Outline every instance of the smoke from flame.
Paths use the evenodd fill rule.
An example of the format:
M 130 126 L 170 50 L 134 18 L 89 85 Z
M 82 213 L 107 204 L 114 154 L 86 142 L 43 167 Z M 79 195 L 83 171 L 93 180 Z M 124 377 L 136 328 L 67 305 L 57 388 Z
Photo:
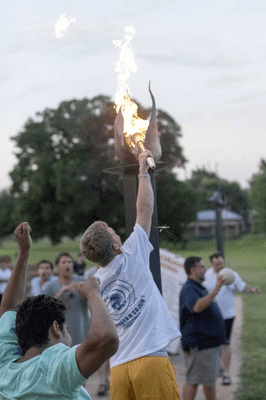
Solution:
M 116 63 L 115 73 L 116 71 L 118 74 L 118 85 L 116 89 L 115 100 L 116 109 L 117 113 L 121 109 L 124 120 L 124 132 L 125 136 L 130 136 L 139 133 L 144 137 L 150 121 L 140 119 L 137 114 L 138 106 L 132 99 L 132 97 L 129 86 L 127 82 L 130 76 L 131 72 L 137 72 L 137 67 L 135 63 L 134 56 L 131 46 L 131 42 L 135 33 L 135 28 L 130 26 L 124 28 L 125 36 L 123 40 L 112 40 L 115 46 L 120 48 L 119 59 Z M 133 147 L 134 143 L 132 143 Z
M 66 17 L 66 14 L 62 14 L 56 22 L 55 27 L 55 37 L 57 38 L 61 38 L 65 36 L 65 32 L 70 24 L 73 22 L 76 23 L 76 19 L 73 17 Z

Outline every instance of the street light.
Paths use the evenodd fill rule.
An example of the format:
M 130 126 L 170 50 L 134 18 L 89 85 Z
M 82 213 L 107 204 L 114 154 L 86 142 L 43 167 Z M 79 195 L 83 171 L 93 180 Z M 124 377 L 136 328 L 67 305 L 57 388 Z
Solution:
M 223 235 L 222 214 L 222 209 L 224 205 L 224 202 L 220 191 L 215 191 L 212 196 L 207 200 L 212 203 L 213 203 L 215 207 L 216 217 L 216 233 L 217 249 L 222 255 L 224 258 L 224 252 Z

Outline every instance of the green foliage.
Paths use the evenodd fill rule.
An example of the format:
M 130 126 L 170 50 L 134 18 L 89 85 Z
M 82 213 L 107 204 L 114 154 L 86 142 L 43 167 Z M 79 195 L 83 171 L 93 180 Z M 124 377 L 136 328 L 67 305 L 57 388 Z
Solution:
M 224 200 L 226 208 L 231 210 L 239 214 L 247 221 L 248 216 L 248 212 L 251 208 L 249 198 L 247 191 L 243 190 L 237 182 L 230 182 L 224 179 L 219 178 L 216 173 L 207 171 L 204 168 L 193 171 L 191 179 L 188 181 L 197 194 L 197 211 L 214 208 L 214 205 L 207 199 L 212 196 L 213 192 L 220 190 Z
M 14 198 L 11 194 L 9 190 L 4 190 L 0 192 L 0 238 L 1 238 L 12 233 L 14 229 L 14 226 L 12 217 L 14 205 Z
M 259 224 L 261 228 L 265 233 L 266 229 L 266 160 L 262 159 L 259 166 L 259 172 L 253 175 L 250 181 L 251 191 L 251 198 L 252 204 L 254 208 L 258 213 L 257 220 L 257 224 Z
M 10 175 L 13 181 L 12 192 L 16 195 L 15 214 L 18 219 L 22 217 L 30 222 L 36 239 L 48 235 L 54 243 L 58 243 L 63 235 L 74 237 L 81 232 L 95 219 L 105 219 L 116 227 L 117 223 L 105 214 L 111 197 L 113 201 L 113 205 L 117 211 L 117 215 L 122 216 L 118 209 L 122 207 L 122 195 L 118 194 L 103 170 L 115 165 L 113 147 L 110 142 L 115 115 L 112 104 L 107 96 L 97 96 L 91 100 L 85 99 L 79 101 L 75 100 L 61 103 L 56 110 L 49 109 L 37 114 L 38 121 L 29 119 L 23 131 L 13 138 L 19 150 L 17 154 L 18 163 Z
M 37 239 L 48 235 L 54 244 L 59 242 L 64 235 L 73 238 L 82 232 L 91 223 L 96 220 L 104 220 L 121 234 L 125 225 L 123 197 L 114 184 L 114 178 L 102 171 L 108 168 L 118 166 L 115 158 L 113 142 L 113 126 L 116 115 L 114 105 L 107 96 L 100 95 L 90 99 L 74 100 L 62 102 L 57 109 L 46 109 L 27 121 L 22 131 L 12 138 L 18 150 L 16 156 L 18 161 L 10 175 L 13 182 L 12 193 L 15 199 L 13 216 L 15 221 L 28 220 L 33 229 L 33 237 Z M 185 161 L 178 140 L 181 135 L 179 126 L 166 112 L 158 110 L 158 124 L 161 130 L 161 142 L 164 157 L 175 165 L 182 165 Z M 140 106 L 139 111 L 140 117 L 145 118 L 150 114 Z
M 182 241 L 182 237 L 188 223 L 196 219 L 196 195 L 191 186 L 184 182 L 176 180 L 176 179 L 173 173 L 163 173 L 158 175 L 157 180 L 157 198 L 159 199 L 157 209 L 158 207 L 158 220 L 159 226 L 170 226 L 167 229 L 162 231 L 161 236 L 162 240 L 165 240 L 177 242 Z
M 160 161 L 168 162 L 172 164 L 172 167 L 176 165 L 181 166 L 185 164 L 186 160 L 183 154 L 183 150 L 179 144 L 178 139 L 182 136 L 180 127 L 169 114 L 161 110 L 158 110 L 157 115 L 157 119 L 158 129 L 160 133 L 160 139 L 162 150 L 162 156 Z

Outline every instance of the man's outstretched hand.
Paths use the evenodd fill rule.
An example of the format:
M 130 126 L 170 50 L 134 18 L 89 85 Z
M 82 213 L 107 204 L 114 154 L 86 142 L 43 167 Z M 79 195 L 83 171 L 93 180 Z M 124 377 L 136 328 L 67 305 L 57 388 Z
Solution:
M 14 230 L 14 234 L 18 242 L 20 252 L 23 253 L 29 252 L 31 245 L 32 242 L 30 234 L 31 232 L 31 228 L 27 222 L 23 222 L 19 225 L 18 225 L 16 229 Z

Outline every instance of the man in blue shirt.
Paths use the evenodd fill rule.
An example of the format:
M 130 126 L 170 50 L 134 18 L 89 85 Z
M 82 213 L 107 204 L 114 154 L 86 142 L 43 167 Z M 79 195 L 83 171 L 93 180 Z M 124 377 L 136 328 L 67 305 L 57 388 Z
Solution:
M 0 314 L 0 398 L 6 400 L 15 399 L 26 400 L 47 399 L 51 400 L 62 399 L 88 400 L 92 398 L 83 387 L 86 380 L 109 358 L 115 353 L 118 347 L 118 338 L 116 329 L 101 297 L 99 283 L 95 277 L 91 277 L 85 282 L 79 283 L 78 292 L 87 298 L 91 314 L 91 323 L 87 338 L 78 346 L 71 347 L 71 337 L 68 331 L 65 316 L 65 306 L 61 301 L 46 295 L 31 297 L 23 301 L 25 285 L 26 269 L 31 245 L 30 228 L 27 222 L 23 222 L 14 231 L 19 247 L 19 253 L 16 265 L 8 282 L 2 300 Z
M 214 300 L 220 289 L 226 282 L 224 278 L 217 276 L 216 286 L 212 292 L 208 293 L 202 284 L 206 270 L 203 260 L 199 257 L 190 257 L 185 260 L 184 265 L 188 278 L 181 291 L 180 296 L 180 328 L 182 335 L 181 341 L 184 352 L 184 359 L 187 370 L 186 375 L 186 383 L 183 389 L 183 400 L 194 400 L 198 386 L 202 383 L 206 400 L 215 400 L 215 390 L 219 359 L 219 346 L 226 343 L 224 320 L 217 305 Z

